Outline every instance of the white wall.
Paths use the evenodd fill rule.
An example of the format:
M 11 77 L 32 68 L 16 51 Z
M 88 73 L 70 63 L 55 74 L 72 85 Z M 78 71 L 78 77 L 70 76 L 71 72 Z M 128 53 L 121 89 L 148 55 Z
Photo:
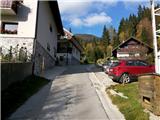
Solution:
M 57 49 L 57 30 L 53 16 L 51 12 L 51 10 L 49 6 L 48 2 L 40 1 L 39 4 L 39 9 L 38 20 L 38 24 L 37 33 L 38 31 L 37 38 L 38 41 L 44 49 L 46 49 L 47 52 L 53 57 L 54 57 L 55 50 Z M 50 51 L 47 50 L 47 42 L 50 46 Z M 50 32 L 50 24 L 52 27 L 52 32 Z
M 25 37 L 34 38 L 35 36 L 36 21 L 37 7 L 37 0 L 23 0 L 23 1 L 22 5 L 18 7 L 18 11 L 17 15 L 10 15 L 4 16 L 6 15 L 1 16 L 1 20 L 0 21 L 9 22 L 18 22 L 18 34 L 0 34 L 0 38 L 1 36 L 6 37 Z
M 9 49 L 11 45 L 13 48 L 16 47 L 17 44 L 19 44 L 19 48 L 22 47 L 27 47 L 28 52 L 32 54 L 33 50 L 33 46 L 35 35 L 36 23 L 37 5 L 37 0 L 23 0 L 23 2 L 18 8 L 18 13 L 15 15 L 2 15 L 0 21 L 1 22 L 14 22 L 18 23 L 18 30 L 17 28 L 18 33 L 16 34 L 0 34 L 0 46 L 3 46 L 8 49 Z
M 117 53 L 117 57 L 129 57 L 129 54 L 126 53 L 125 55 L 124 53 L 122 54 Z

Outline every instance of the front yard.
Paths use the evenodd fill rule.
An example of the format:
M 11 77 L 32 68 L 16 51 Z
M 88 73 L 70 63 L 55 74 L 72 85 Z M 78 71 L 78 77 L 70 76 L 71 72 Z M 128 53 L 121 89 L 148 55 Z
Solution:
M 142 108 L 140 103 L 139 100 L 138 86 L 138 82 L 134 82 L 134 83 L 127 84 L 123 85 L 124 84 L 120 84 L 113 86 L 109 87 L 106 91 L 109 95 L 112 100 L 113 104 L 117 105 L 122 114 L 124 114 L 126 120 L 149 120 L 149 113 L 145 113 L 143 108 Z M 115 95 L 111 94 L 110 90 L 113 90 L 117 92 L 118 93 L 123 93 L 123 94 L 125 97 L 117 95 Z

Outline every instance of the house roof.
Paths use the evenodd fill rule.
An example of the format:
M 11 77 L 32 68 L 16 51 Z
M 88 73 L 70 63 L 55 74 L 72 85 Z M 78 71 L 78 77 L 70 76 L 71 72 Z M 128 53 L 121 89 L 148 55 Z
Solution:
M 67 39 L 70 39 L 74 36 L 73 33 L 72 33 L 66 29 L 64 28 L 63 28 L 65 36 Z
M 81 51 L 83 51 L 83 48 L 79 42 L 74 35 L 74 34 L 67 30 L 68 29 L 63 28 L 65 34 L 65 38 L 73 43 L 75 47 Z
M 149 48 L 149 49 L 153 49 L 152 50 L 154 49 L 145 43 L 139 40 L 134 37 L 130 37 L 130 38 L 120 44 L 114 49 L 113 48 L 112 53 L 116 51 L 116 50 L 124 45 L 131 40 L 137 41 L 137 42 L 142 44 Z
M 49 1 L 49 3 L 51 10 L 53 14 L 56 25 L 57 29 L 59 34 L 64 35 L 63 27 L 62 23 L 59 9 L 58 4 L 59 3 L 55 0 L 56 1 Z

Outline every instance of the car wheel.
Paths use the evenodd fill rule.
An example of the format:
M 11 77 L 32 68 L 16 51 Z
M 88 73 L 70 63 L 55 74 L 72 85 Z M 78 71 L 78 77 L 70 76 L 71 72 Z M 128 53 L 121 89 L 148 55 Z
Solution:
M 121 75 L 123 76 L 120 77 L 120 83 L 124 83 L 125 84 L 130 82 L 131 80 L 130 76 L 128 75 L 130 74 L 125 73 Z

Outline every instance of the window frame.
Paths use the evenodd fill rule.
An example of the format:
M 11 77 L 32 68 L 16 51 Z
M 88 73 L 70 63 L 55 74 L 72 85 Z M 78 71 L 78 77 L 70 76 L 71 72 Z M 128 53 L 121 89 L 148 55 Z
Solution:
M 18 34 L 18 22 L 12 22 L 2 21 L 1 24 L 1 34 Z M 5 26 L 7 25 L 16 25 L 16 31 L 14 30 L 15 31 L 7 30 Z

